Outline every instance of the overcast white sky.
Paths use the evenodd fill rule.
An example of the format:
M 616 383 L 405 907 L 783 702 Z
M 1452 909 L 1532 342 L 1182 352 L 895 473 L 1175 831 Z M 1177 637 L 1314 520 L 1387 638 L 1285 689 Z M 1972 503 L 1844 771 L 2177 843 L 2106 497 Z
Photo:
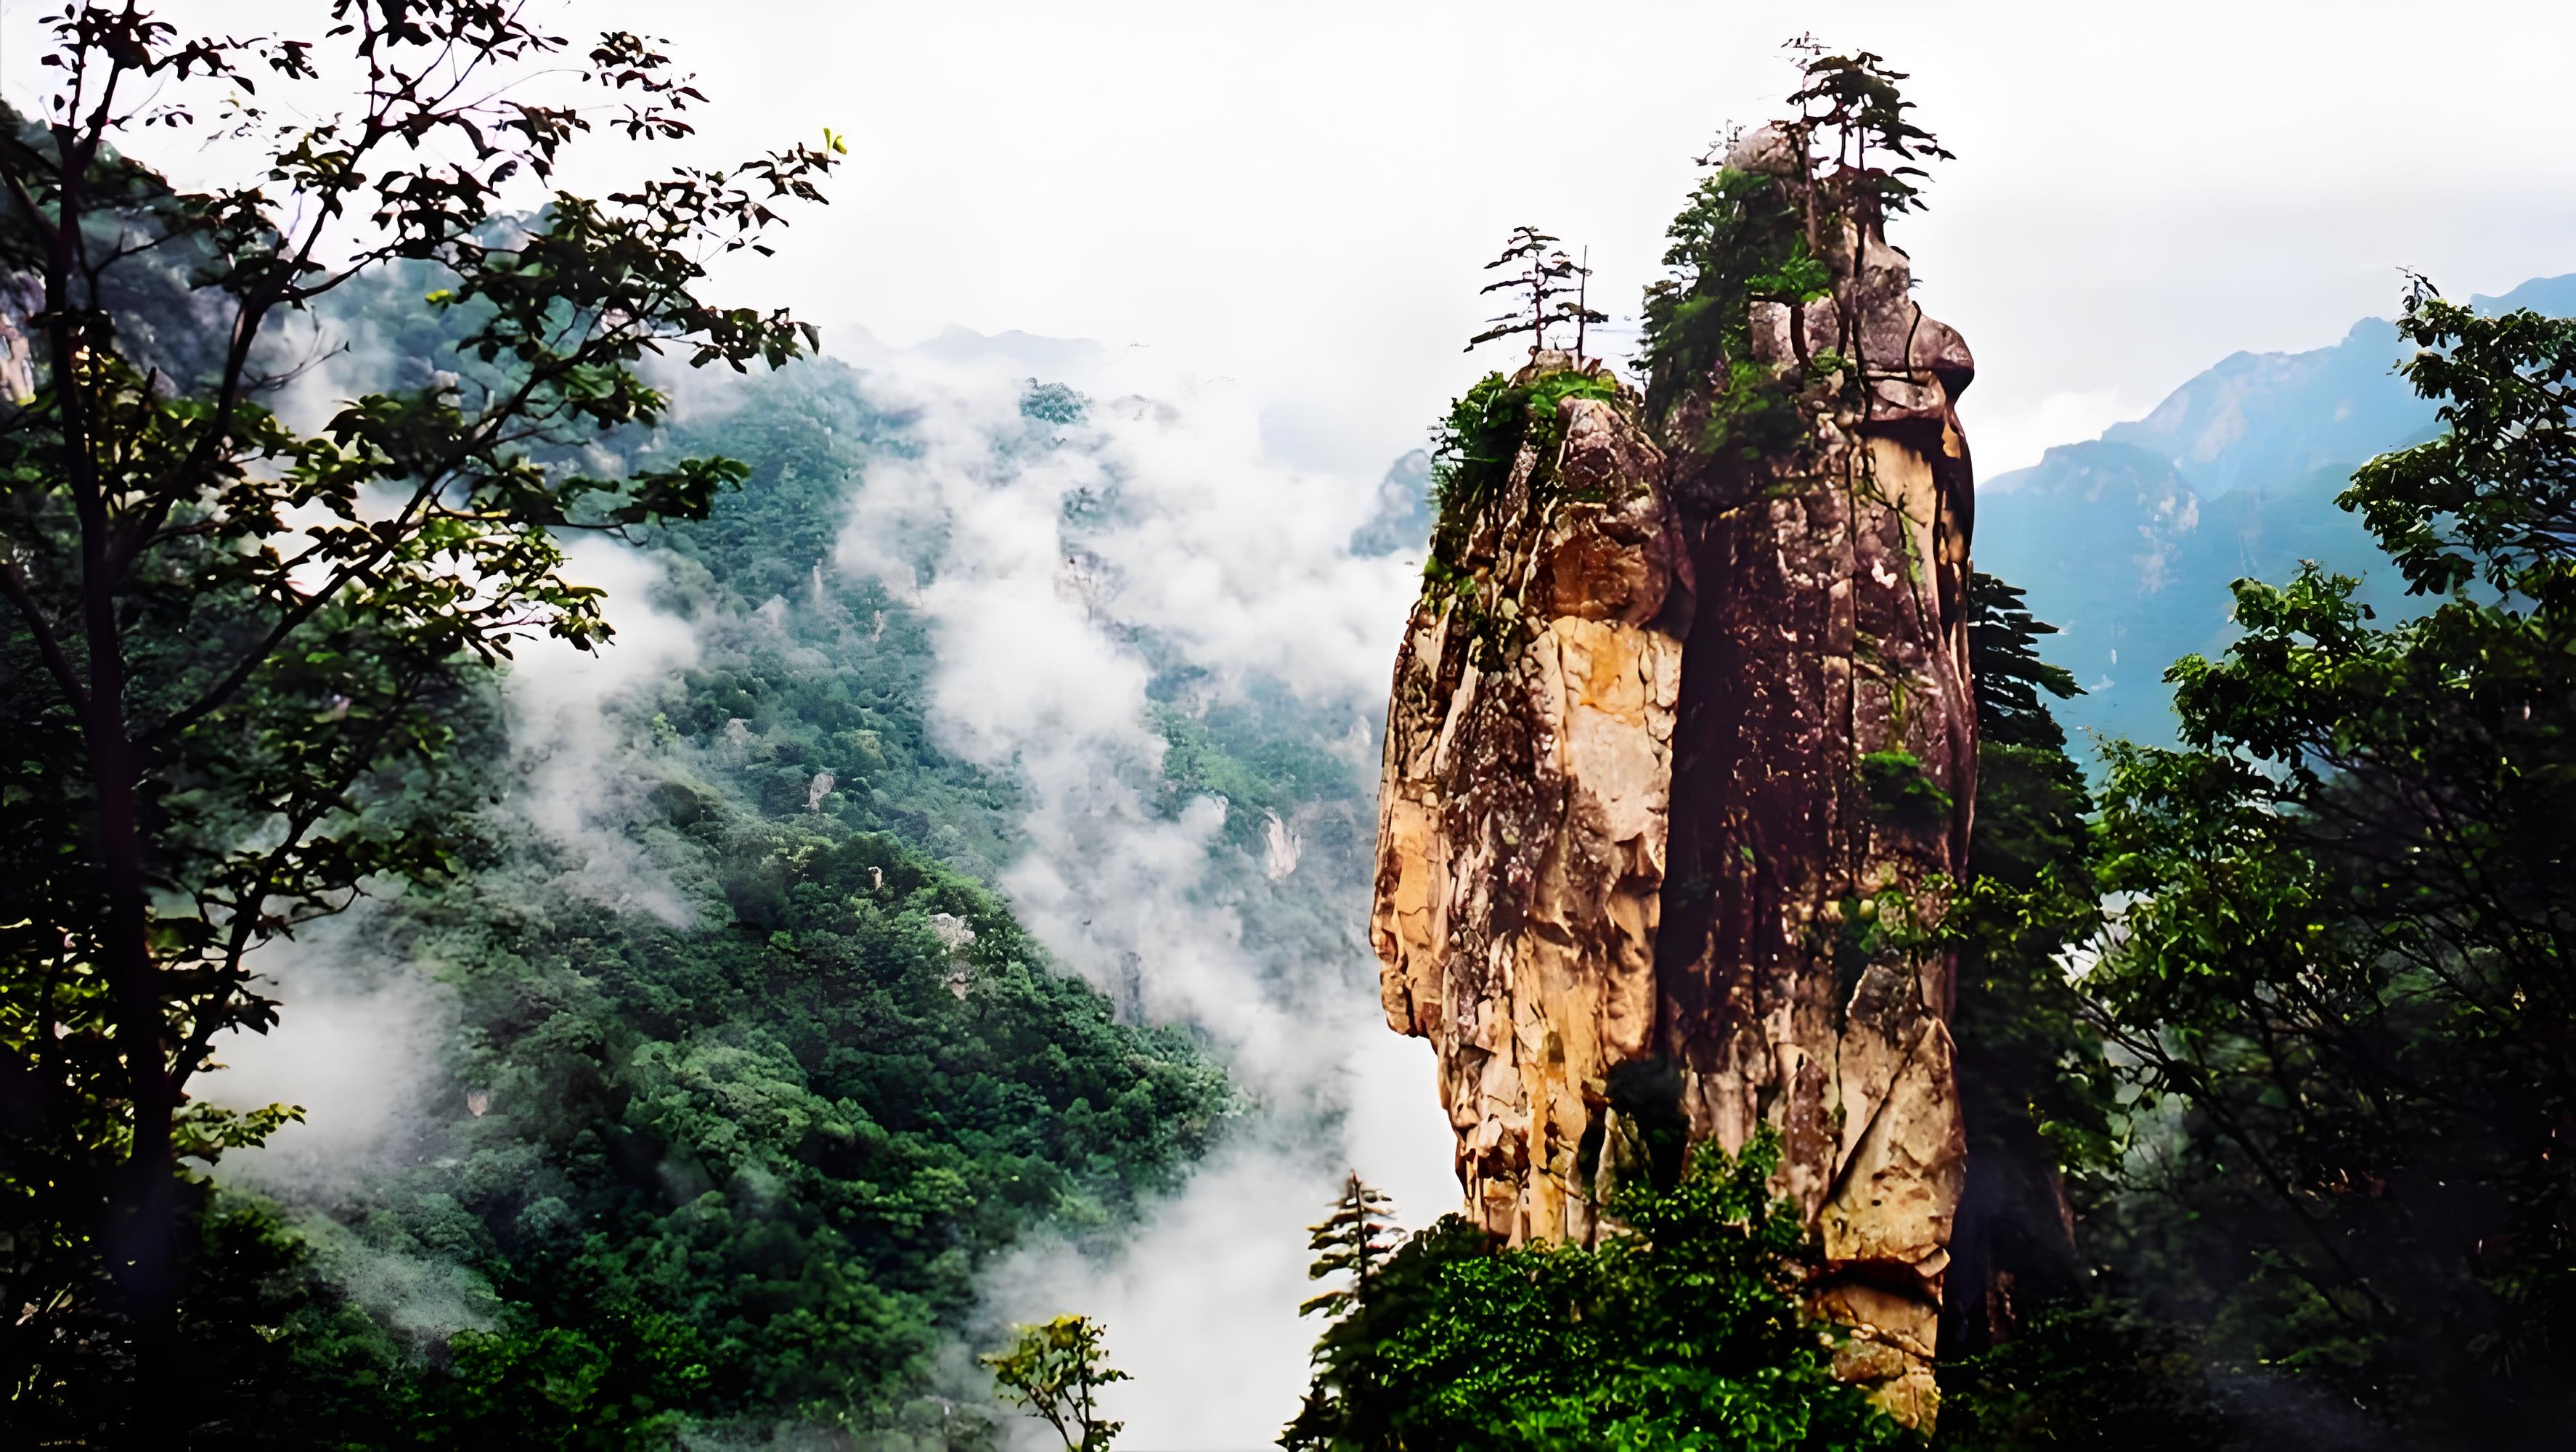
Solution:
M 616 25 L 668 36 L 711 94 L 700 160 L 836 128 L 855 151 L 828 211 L 801 218 L 780 257 L 727 277 L 725 291 L 903 342 L 951 325 L 1136 343 L 1256 389 L 1278 447 L 1307 462 L 1373 469 L 1406 447 L 1480 365 L 1458 347 L 1484 313 L 1480 269 L 1510 225 L 1528 220 L 1592 250 L 1602 302 L 1630 313 L 1700 150 L 1724 124 L 1765 119 L 1792 78 L 1778 45 L 1794 31 L 1880 51 L 1911 72 L 1921 116 L 1960 156 L 1938 173 L 1930 213 L 1900 227 L 1930 310 L 1964 330 L 1983 368 L 1965 413 L 1988 474 L 2151 406 L 2168 388 L 2230 351 L 2313 348 L 2395 301 L 2398 266 L 2424 268 L 2453 293 L 2502 291 L 2529 276 L 2576 270 L 2576 150 L 2564 115 L 2576 6 L 2561 0 L 2447 0 L 2443 4 L 2161 3 L 1515 3 L 1150 0 L 857 0 L 544 0 L 572 30 Z M 171 0 L 163 13 L 233 29 L 321 11 L 323 0 Z M 23 99 L 40 80 L 30 23 L 56 0 L 8 0 L 0 83 Z M 609 185 L 634 163 L 604 142 L 575 183 Z

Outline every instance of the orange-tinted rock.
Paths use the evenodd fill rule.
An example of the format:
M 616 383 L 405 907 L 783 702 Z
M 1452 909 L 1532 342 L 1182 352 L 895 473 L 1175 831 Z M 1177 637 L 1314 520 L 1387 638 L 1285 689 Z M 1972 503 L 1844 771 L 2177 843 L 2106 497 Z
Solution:
M 1620 409 L 1597 399 L 1564 402 L 1562 451 L 1550 462 L 1524 452 L 1471 536 L 1467 561 L 1479 581 L 1470 603 L 1435 590 L 1416 607 L 1399 659 L 1388 733 L 1373 931 L 1390 1025 L 1433 1040 L 1470 1215 L 1511 1238 L 1590 1239 L 1597 1225 L 1582 1148 L 1602 1118 L 1609 1067 L 1647 1052 L 1655 1023 L 1654 955 L 1682 648 L 1667 621 L 1687 618 L 1689 574 L 1662 485 L 1663 459 Z
M 1934 1397 L 1930 1364 L 1965 1153 L 1947 1017 L 1955 964 L 1934 933 L 1965 860 L 1977 743 L 1963 618 L 1972 473 L 1954 405 L 1975 367 L 1963 340 L 1912 302 L 1905 258 L 1873 233 L 1846 229 L 1831 254 L 1835 295 L 1802 306 L 1754 305 L 1752 359 L 1789 372 L 1826 347 L 1859 371 L 1802 396 L 1809 447 L 1753 461 L 1731 448 L 1662 457 L 1626 417 L 1602 402 L 1570 402 L 1559 478 L 1585 487 L 1532 490 L 1527 456 L 1467 529 L 1478 611 L 1435 592 L 1416 609 L 1399 660 L 1389 726 L 1374 930 L 1390 1023 L 1434 1042 L 1471 1215 L 1504 1235 L 1588 1240 L 1599 1232 L 1598 1188 L 1632 1162 L 1626 1115 L 1678 1115 L 1691 1137 L 1738 1149 L 1764 1121 L 1782 1133 L 1781 1191 L 1807 1220 L 1818 1259 L 1811 1303 L 1853 1331 L 1836 1364 L 1908 1421 L 1928 1422 Z M 1504 645 L 1479 668 L 1466 617 L 1510 615 Z M 1667 435 L 1695 440 L 1721 379 L 1684 399 Z M 1653 1085 L 1660 1102 L 1613 1106 L 1618 1082 Z

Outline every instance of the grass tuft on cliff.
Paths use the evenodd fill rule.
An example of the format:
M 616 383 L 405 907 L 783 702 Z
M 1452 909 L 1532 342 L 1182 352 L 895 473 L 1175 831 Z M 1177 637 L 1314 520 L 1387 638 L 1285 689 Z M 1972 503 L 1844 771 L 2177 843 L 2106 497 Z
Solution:
M 1569 363 L 1537 370 L 1527 369 L 1511 376 L 1492 372 L 1469 389 L 1434 430 L 1432 488 L 1437 515 L 1425 577 L 1436 578 L 1437 571 L 1459 572 L 1475 514 L 1502 489 L 1522 448 L 1531 447 L 1537 459 L 1532 491 L 1538 497 L 1552 479 L 1556 455 L 1563 442 L 1562 404 L 1568 399 L 1595 398 L 1626 409 L 1630 405 L 1615 376 L 1601 367 L 1579 367 Z

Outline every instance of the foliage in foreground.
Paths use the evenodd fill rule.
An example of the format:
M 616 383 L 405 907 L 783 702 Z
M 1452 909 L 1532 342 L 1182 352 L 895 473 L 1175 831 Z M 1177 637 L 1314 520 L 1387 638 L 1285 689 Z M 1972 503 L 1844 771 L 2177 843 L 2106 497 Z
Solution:
M 1947 1452 L 2021 1452 L 2025 1449 L 2083 1447 L 2105 1452 L 2154 1452 L 2158 1449 L 2217 1449 L 2244 1446 L 2200 1362 L 2181 1332 L 2114 1300 L 2070 1300 L 2037 1303 L 2006 1338 L 1968 1354 L 1949 1356 L 1941 1368 L 1942 1403 L 1934 1446 Z
M 10 749 L 0 776 L 0 1076 L 9 1090 L 0 1172 L 9 1302 L 0 1360 L 13 1407 L 110 1341 L 152 1369 L 138 1422 L 182 1415 L 180 1309 L 197 1163 L 262 1140 L 293 1112 L 223 1113 L 192 1092 L 220 1036 L 276 1023 L 250 954 L 388 881 L 434 879 L 452 866 L 442 812 L 420 809 L 452 762 L 451 713 L 516 643 L 547 635 L 588 649 L 609 636 L 597 591 L 567 578 L 562 534 L 696 515 L 743 471 L 723 458 L 670 458 L 604 478 L 568 457 L 605 434 L 657 425 L 670 402 L 638 369 L 665 348 L 699 363 L 782 365 L 814 339 L 782 312 L 716 308 L 696 296 L 709 260 L 771 236 L 788 201 L 815 201 L 839 145 L 787 147 L 728 171 L 686 167 L 600 201 L 550 189 L 568 147 L 603 123 L 639 141 L 686 137 L 700 95 L 649 42 L 611 31 L 580 52 L 504 4 L 314 5 L 306 38 L 192 33 L 135 5 L 71 4 L 44 21 L 51 89 L 33 126 L 0 112 L 0 283 L 34 343 L 33 397 L 0 399 L 0 695 Z M 348 400 L 317 430 L 292 423 L 287 394 L 310 365 L 311 310 L 340 287 L 408 263 L 437 265 L 450 285 L 410 303 L 456 320 L 463 366 L 418 388 Z M 251 184 L 178 192 L 117 149 L 151 127 L 192 127 L 262 146 Z M 370 74 L 356 97 L 323 93 L 317 44 Z M 498 198 L 520 176 L 550 186 L 539 216 L 506 218 Z
M 1829 1334 L 1803 1317 L 1795 1287 L 1802 1236 L 1794 1213 L 1773 1201 L 1767 1184 L 1780 1150 L 1767 1135 L 1734 1158 L 1703 1144 L 1673 1187 L 1625 1186 L 1611 1208 L 1627 1228 L 1594 1247 L 1535 1245 L 1505 1249 L 1458 1216 L 1447 1217 L 1385 1258 L 1343 1253 L 1370 1233 L 1371 1215 L 1341 1215 L 1318 1230 L 1326 1252 L 1318 1274 L 1350 1266 L 1347 1299 L 1315 1348 L 1315 1386 L 1281 1445 L 1316 1452 L 1440 1452 L 1460 1448 L 1801 1449 L 1905 1447 L 1915 1439 L 1853 1387 L 1834 1380 Z
M 2238 641 L 2217 661 L 2188 657 L 2171 670 L 2184 747 L 2114 751 L 2101 825 L 2102 887 L 2118 896 L 2112 949 L 2085 985 L 2166 1115 L 2148 1144 L 2143 1189 L 2124 1250 L 2159 1268 L 2226 1360 L 2283 1369 L 2432 1435 L 2520 1441 L 2576 1416 L 2576 1155 L 2576 1011 L 2568 960 L 2576 912 L 2576 455 L 2576 320 L 2474 314 L 2417 282 L 2399 326 L 2422 350 L 2404 371 L 2440 408 L 2445 434 L 2362 467 L 2341 503 L 2361 513 L 2413 589 L 2441 600 L 2423 617 L 2382 628 L 2352 598 L 2354 582 L 2309 568 L 2287 585 L 2237 584 Z
M 981 1358 L 1007 1399 L 1045 1421 L 1063 1441 L 1067 1452 L 1106 1452 L 1125 1424 L 1100 1417 L 1095 1400 L 1099 1387 L 1129 1379 L 1126 1373 L 1108 1366 L 1103 1327 L 1083 1315 L 1066 1314 L 1045 1323 L 1016 1327 L 1009 1346 Z
M 2111 746 L 2090 832 L 2071 840 L 2051 812 L 2024 818 L 2021 850 L 1989 861 L 1971 905 L 1972 961 L 2027 964 L 2054 944 L 2089 945 L 2071 992 L 2041 976 L 2010 1014 L 1962 989 L 1963 1072 L 1982 1034 L 2027 1072 L 2095 1037 L 2113 1057 L 2055 1081 L 2023 1071 L 1964 1088 L 1971 1107 L 2013 1089 L 2078 1180 L 2081 1242 L 2106 1305 L 2067 1295 L 2006 1343 L 1945 1369 L 1965 1445 L 2047 1445 L 2078 1425 L 2112 1436 L 2139 1395 L 2197 1403 L 2235 1446 L 2524 1446 L 2564 1435 L 2576 1373 L 2575 1185 L 2567 1141 L 2576 1117 L 2576 1016 L 2566 953 L 2576 929 L 2576 542 L 2576 320 L 2475 314 L 2417 282 L 2399 326 L 2422 349 L 2403 371 L 2439 407 L 2445 433 L 2362 466 L 2341 503 L 2362 515 L 2412 589 L 2436 601 L 2421 617 L 2382 627 L 2354 597 L 2355 582 L 2310 568 L 2284 584 L 2237 582 L 2235 643 L 2215 660 L 2189 656 L 2170 670 L 2183 747 Z M 2193 1372 L 2149 1387 L 2105 1387 L 2181 1345 Z M 2024 771 L 2001 810 L 2038 800 Z

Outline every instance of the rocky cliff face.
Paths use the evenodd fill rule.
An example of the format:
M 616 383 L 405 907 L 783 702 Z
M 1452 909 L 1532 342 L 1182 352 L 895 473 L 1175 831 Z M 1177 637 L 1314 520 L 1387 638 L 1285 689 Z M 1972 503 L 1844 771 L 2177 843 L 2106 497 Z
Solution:
M 1562 442 L 1550 458 L 1524 443 L 1499 491 L 1466 523 L 1458 588 L 1430 590 L 1414 611 L 1397 664 L 1383 784 L 1374 939 L 1383 962 L 1382 997 L 1392 1026 L 1434 1041 L 1470 1213 L 1508 1237 L 1589 1240 L 1597 1228 L 1586 1144 L 1600 1141 L 1610 1069 L 1650 1052 L 1658 1010 L 1655 959 L 1691 569 L 1664 483 L 1665 459 L 1632 421 L 1633 399 L 1568 398 L 1561 406 Z M 1569 366 L 1557 355 L 1533 364 L 1524 377 Z
M 1680 1103 L 1692 1135 L 1738 1146 L 1765 1119 L 1784 1135 L 1783 1189 L 1815 1226 L 1823 1261 L 1815 1303 L 1855 1331 L 1843 1372 L 1884 1387 L 1890 1407 L 1911 1418 L 1929 1410 L 1934 1333 L 1965 1154 L 1947 1019 L 1954 957 L 1933 939 L 1945 905 L 1940 884 L 1964 867 L 1974 786 L 1975 712 L 1966 667 L 1964 600 L 1972 493 L 1968 453 L 1952 405 L 1973 372 L 1964 343 L 1911 302 L 1904 256 L 1861 234 L 1838 297 L 1809 304 L 1799 325 L 1757 304 L 1756 357 L 1787 365 L 1803 340 L 1828 339 L 1861 375 L 1862 406 L 1816 417 L 1811 450 L 1752 463 L 1721 455 L 1677 459 L 1698 570 L 1711 583 L 1694 626 L 1677 739 L 1672 876 L 1658 971 L 1660 1052 L 1680 1069 Z
M 1932 1349 L 1964 1151 L 1948 1027 L 1953 958 L 1936 940 L 1945 882 L 1965 866 L 1976 745 L 1964 623 L 1972 471 L 1953 405 L 1974 368 L 1962 340 L 1912 302 L 1906 259 L 1867 225 L 1846 225 L 1825 243 L 1832 293 L 1801 305 L 1751 304 L 1749 351 L 1799 417 L 1798 444 L 1749 456 L 1712 426 L 1747 380 L 1722 372 L 1686 391 L 1656 445 L 1616 403 L 1574 397 L 1512 464 L 1508 484 L 1460 511 L 1463 551 L 1415 610 L 1399 660 L 1388 734 L 1374 928 L 1390 1024 L 1434 1042 L 1471 1215 L 1508 1237 L 1593 1238 L 1607 1182 L 1647 1169 L 1658 1126 L 1737 1149 L 1766 1121 L 1783 1135 L 1780 1188 L 1806 1216 L 1819 1255 L 1812 1302 L 1854 1332 L 1839 1366 L 1909 1421 L 1930 1415 Z M 1571 362 L 1542 356 L 1523 379 Z

